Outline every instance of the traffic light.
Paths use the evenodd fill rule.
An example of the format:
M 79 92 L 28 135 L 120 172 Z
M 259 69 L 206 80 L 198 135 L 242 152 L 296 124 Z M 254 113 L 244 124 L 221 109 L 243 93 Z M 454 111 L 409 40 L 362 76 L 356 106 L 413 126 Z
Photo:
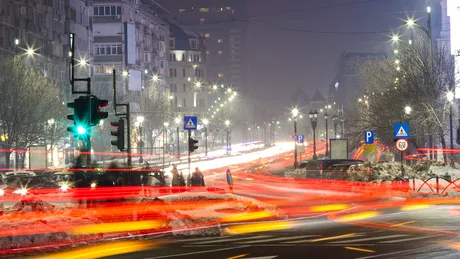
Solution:
M 190 154 L 191 153 L 195 151 L 197 148 L 198 150 L 198 140 L 196 140 L 190 137 L 188 141 L 188 146 Z
M 73 133 L 74 136 L 79 137 L 87 136 L 90 131 L 90 122 L 89 118 L 90 106 L 91 99 L 87 96 L 82 96 L 76 99 L 75 99 L 73 103 L 68 103 L 67 106 L 74 110 L 73 114 L 67 116 L 68 119 L 74 121 L 74 125 L 67 128 L 69 132 Z
M 459 144 L 460 146 L 460 126 L 457 130 L 457 136 L 456 140 L 457 144 Z
M 116 130 L 115 131 L 111 131 L 111 135 L 117 137 L 117 139 L 111 141 L 111 144 L 117 147 L 120 151 L 124 151 L 125 149 L 125 123 L 124 119 L 121 118 L 117 121 L 110 122 L 110 125 L 116 128 Z
M 100 111 L 101 108 L 108 106 L 108 100 L 102 100 L 98 98 L 94 95 L 91 99 L 91 111 L 90 124 L 91 126 L 95 126 L 99 125 L 101 120 L 106 119 L 108 116 L 108 112 Z

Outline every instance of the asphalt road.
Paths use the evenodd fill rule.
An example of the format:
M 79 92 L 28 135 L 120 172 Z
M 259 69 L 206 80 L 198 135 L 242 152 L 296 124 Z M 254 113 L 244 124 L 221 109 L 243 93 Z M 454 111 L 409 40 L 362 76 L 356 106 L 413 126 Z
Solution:
M 401 258 L 434 259 L 441 258 L 446 259 L 460 258 L 460 252 L 448 246 L 453 244 L 460 245 L 460 237 L 458 233 L 460 218 L 449 213 L 453 209 L 458 209 L 458 206 L 449 206 L 445 205 L 404 212 L 394 210 L 368 220 L 348 223 L 340 223 L 332 221 L 323 216 L 309 219 L 296 220 L 296 227 L 292 229 L 274 232 L 265 232 L 252 234 L 216 237 L 187 237 L 147 238 L 153 242 L 161 242 L 157 249 L 108 257 L 104 258 L 142 258 L 146 259 L 175 258 L 226 258 L 230 259 L 243 258 L 247 259 L 254 258 L 262 259 L 279 258 L 370 258 Z

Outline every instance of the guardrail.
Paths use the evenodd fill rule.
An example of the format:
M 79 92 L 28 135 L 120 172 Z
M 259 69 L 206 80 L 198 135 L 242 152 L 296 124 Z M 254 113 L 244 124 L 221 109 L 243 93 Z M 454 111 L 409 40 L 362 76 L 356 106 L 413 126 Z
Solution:
M 404 178 L 398 177 L 394 178 L 391 182 L 395 186 L 398 182 L 402 186 L 406 186 L 411 190 L 415 192 L 421 192 L 424 187 L 427 187 L 431 193 L 439 194 L 444 195 L 449 188 L 456 189 L 460 192 L 460 177 L 452 181 L 450 177 L 436 176 L 435 177 L 431 177 L 425 180 L 416 178 L 415 177 L 409 178 Z M 447 185 L 441 185 L 439 180 L 443 180 L 447 182 Z M 417 189 L 416 182 L 417 180 L 422 181 L 420 185 Z M 429 181 L 435 180 L 434 185 Z M 410 187 L 410 181 L 413 184 Z M 382 183 L 386 181 L 380 182 Z

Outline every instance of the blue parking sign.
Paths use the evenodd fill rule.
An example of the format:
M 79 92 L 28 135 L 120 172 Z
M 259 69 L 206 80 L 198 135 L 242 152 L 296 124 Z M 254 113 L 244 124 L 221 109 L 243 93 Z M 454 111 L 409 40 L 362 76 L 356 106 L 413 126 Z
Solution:
M 374 131 L 364 131 L 364 143 L 367 144 L 373 144 L 374 142 Z

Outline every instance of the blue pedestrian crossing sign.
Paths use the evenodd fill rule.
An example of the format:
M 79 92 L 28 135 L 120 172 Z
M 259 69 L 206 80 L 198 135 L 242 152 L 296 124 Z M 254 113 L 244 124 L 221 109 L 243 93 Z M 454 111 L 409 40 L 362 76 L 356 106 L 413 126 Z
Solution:
M 409 124 L 394 124 L 394 138 L 397 139 L 406 139 L 410 138 L 410 128 Z
M 374 142 L 374 131 L 364 131 L 364 143 L 367 144 L 373 144 Z
M 184 130 L 197 130 L 198 123 L 198 119 L 197 116 L 184 116 Z

